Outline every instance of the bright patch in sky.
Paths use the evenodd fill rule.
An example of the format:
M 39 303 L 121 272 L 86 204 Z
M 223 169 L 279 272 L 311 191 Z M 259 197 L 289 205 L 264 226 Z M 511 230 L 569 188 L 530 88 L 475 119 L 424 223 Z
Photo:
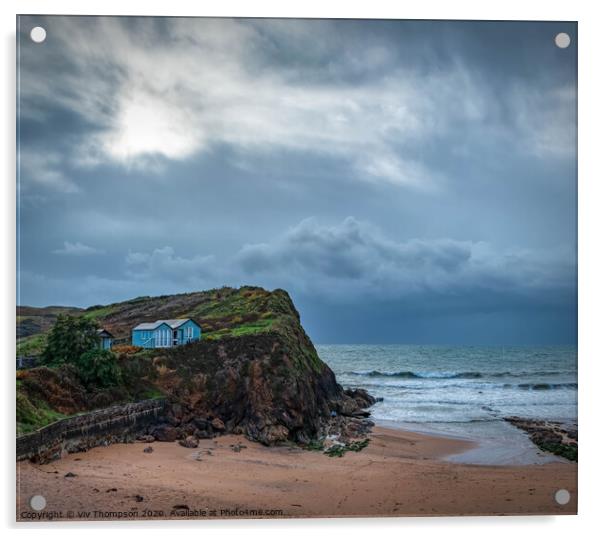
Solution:
M 488 342 L 503 334 L 507 342 L 573 342 L 576 337 L 576 40 L 562 50 L 553 41 L 559 33 L 577 36 L 572 23 L 413 21 L 279 20 L 25 16 L 20 18 L 19 173 L 20 303 L 33 305 L 106 303 L 142 295 L 157 295 L 230 285 L 285 286 L 299 306 L 305 327 L 319 341 L 348 341 L 363 333 L 373 341 Z M 39 25 L 49 33 L 43 44 L 33 43 L 28 32 Z M 475 320 L 491 329 L 472 330 Z

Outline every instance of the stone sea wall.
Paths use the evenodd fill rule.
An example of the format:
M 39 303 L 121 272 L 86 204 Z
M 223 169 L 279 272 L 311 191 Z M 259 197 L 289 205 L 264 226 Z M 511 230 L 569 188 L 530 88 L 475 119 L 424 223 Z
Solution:
M 151 425 L 160 421 L 165 411 L 167 403 L 165 399 L 154 399 L 115 406 L 63 419 L 32 433 L 20 436 L 16 441 L 16 460 L 30 459 L 35 462 L 44 463 L 61 457 L 63 453 L 71 453 L 85 451 L 94 447 L 121 442 L 130 442 L 135 440 L 137 436 Z

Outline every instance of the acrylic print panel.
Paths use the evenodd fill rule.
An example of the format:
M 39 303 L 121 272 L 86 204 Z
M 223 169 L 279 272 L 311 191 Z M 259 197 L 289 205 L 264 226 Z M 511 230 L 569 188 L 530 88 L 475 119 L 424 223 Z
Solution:
M 576 23 L 534 22 L 249 19 L 23 16 L 18 18 L 18 94 L 17 517 L 20 521 L 353 516 L 571 514 L 577 511 L 576 175 Z

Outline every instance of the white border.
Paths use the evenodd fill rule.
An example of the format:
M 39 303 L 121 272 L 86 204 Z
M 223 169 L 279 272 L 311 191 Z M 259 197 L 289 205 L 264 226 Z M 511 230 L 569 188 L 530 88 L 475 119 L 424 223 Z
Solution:
M 322 531 L 353 536 L 376 530 L 393 536 L 405 531 L 420 531 L 420 537 L 444 533 L 448 535 L 505 535 L 509 532 L 544 532 L 549 536 L 585 531 L 595 525 L 601 486 L 598 482 L 601 439 L 598 413 L 601 409 L 602 355 L 599 305 L 602 275 L 601 248 L 600 143 L 599 127 L 601 123 L 599 97 L 602 93 L 600 66 L 600 19 L 597 15 L 594 2 L 499 0 L 495 3 L 471 0 L 400 2 L 382 0 L 329 2 L 322 0 L 307 0 L 293 4 L 280 1 L 224 1 L 210 3 L 172 0 L 138 2 L 122 0 L 55 0 L 51 3 L 39 0 L 4 1 L 0 4 L 3 45 L 1 79 L 3 118 L 0 145 L 4 170 L 0 190 L 2 233 L 2 307 L 0 311 L 0 330 L 5 331 L 3 356 L 6 375 L 4 387 L 5 433 L 0 444 L 5 479 L 2 494 L 3 525 L 15 528 L 14 455 L 14 384 L 13 369 L 15 305 L 15 122 L 15 14 L 22 13 L 141 15 L 254 16 L 447 19 L 534 20 L 577 20 L 579 24 L 579 374 L 580 409 L 579 517 L 524 517 L 389 519 L 349 519 L 274 521 L 231 521 L 124 523 L 78 523 L 46 525 L 43 531 L 87 530 L 98 535 L 107 531 L 122 533 L 135 529 L 150 533 L 180 530 L 208 533 L 239 530 L 249 535 L 281 534 L 285 532 L 293 536 Z M 21 535 L 39 531 L 43 527 L 20 524 Z

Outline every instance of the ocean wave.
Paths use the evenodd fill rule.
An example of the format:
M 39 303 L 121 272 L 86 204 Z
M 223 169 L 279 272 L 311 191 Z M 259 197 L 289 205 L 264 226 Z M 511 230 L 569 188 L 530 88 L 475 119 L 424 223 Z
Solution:
M 545 370 L 541 371 L 531 371 L 511 372 L 507 371 L 503 372 L 496 372 L 486 373 L 486 375 L 494 378 L 501 377 L 524 377 L 528 376 L 531 377 L 554 376 L 566 375 L 575 374 L 577 371 L 565 370 Z
M 526 383 L 518 384 L 519 389 L 532 390 L 543 390 L 566 389 L 577 389 L 578 385 L 577 383 L 571 383 L 556 383 L 555 384 L 549 383 Z M 513 384 L 509 386 L 514 387 Z
M 461 379 L 459 378 L 471 379 L 482 378 L 482 373 L 478 372 L 462 372 L 458 373 L 452 372 L 448 373 L 442 372 L 414 372 L 410 371 L 388 372 L 383 372 L 376 370 L 369 371 L 356 371 L 346 372 L 346 374 L 352 375 L 374 377 L 387 377 L 413 379 Z
M 395 384 L 380 382 L 371 382 L 373 383 L 355 384 L 345 384 L 346 387 L 357 388 L 365 388 L 369 390 L 378 389 L 387 389 L 397 391 L 402 396 L 408 393 L 435 392 L 445 393 L 446 390 L 453 389 L 460 389 L 468 393 L 480 392 L 494 390 L 531 390 L 535 391 L 544 390 L 577 390 L 578 384 L 573 382 L 561 383 L 540 383 L 536 382 L 530 383 L 490 383 L 484 382 L 467 384 L 455 383 L 437 384 L 433 383 L 428 385 L 425 384 L 419 385 L 409 383 Z
M 347 375 L 371 377 L 394 378 L 417 379 L 431 379 L 435 380 L 456 379 L 465 379 L 498 378 L 508 377 L 511 378 L 530 377 L 553 376 L 566 375 L 574 372 L 564 371 L 537 371 L 511 372 L 507 371 L 501 372 L 485 372 L 475 371 L 453 372 L 423 372 L 405 371 L 389 372 L 377 370 L 369 370 L 365 371 L 349 371 L 342 373 Z

